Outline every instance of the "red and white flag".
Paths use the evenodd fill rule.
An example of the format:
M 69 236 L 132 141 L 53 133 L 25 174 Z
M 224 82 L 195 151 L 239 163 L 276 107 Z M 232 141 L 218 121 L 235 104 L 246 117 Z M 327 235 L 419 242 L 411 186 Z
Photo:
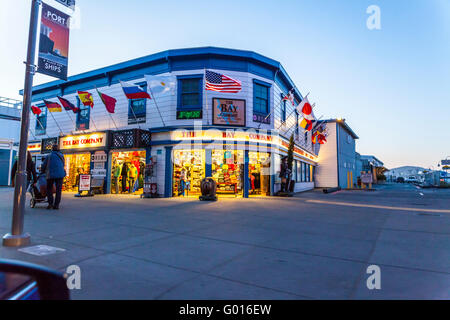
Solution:
M 312 121 L 316 120 L 316 119 L 313 112 L 313 108 L 309 102 L 307 96 L 305 96 L 301 103 L 296 107 L 297 111 L 304 117 L 302 118 Z
M 239 92 L 242 88 L 241 82 L 237 80 L 231 78 L 225 75 L 210 71 L 206 69 L 205 76 L 205 89 L 213 91 L 229 93 L 235 93 Z
M 290 101 L 294 107 L 295 104 L 294 99 L 294 96 L 290 90 L 288 94 L 289 95 L 285 95 L 282 100 L 283 101 Z

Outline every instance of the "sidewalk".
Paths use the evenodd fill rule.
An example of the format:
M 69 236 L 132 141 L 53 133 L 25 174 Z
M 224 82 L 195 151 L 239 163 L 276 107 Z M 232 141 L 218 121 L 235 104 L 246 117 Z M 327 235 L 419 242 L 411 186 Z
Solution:
M 60 210 L 46 210 L 44 205 L 34 209 L 27 208 L 25 218 L 25 231 L 31 234 L 33 245 L 44 244 L 66 250 L 52 255 L 38 257 L 21 252 L 16 248 L 0 247 L 0 257 L 23 260 L 45 265 L 64 271 L 67 266 L 75 264 L 81 267 L 82 289 L 71 291 L 73 299 L 356 299 L 364 298 L 375 299 L 419 298 L 450 299 L 450 214 L 445 213 L 435 216 L 373 208 L 339 206 L 309 202 L 308 200 L 358 201 L 358 203 L 388 203 L 392 206 L 399 205 L 398 198 L 412 206 L 421 207 L 418 196 L 413 190 L 381 190 L 375 193 L 347 192 L 325 195 L 315 191 L 299 194 L 292 198 L 221 199 L 216 202 L 205 202 L 194 199 L 141 199 L 136 196 L 97 195 L 90 198 L 78 198 L 64 194 Z M 12 189 L 0 189 L 0 231 L 2 235 L 10 231 L 12 204 Z M 367 265 L 378 264 L 382 271 L 382 290 L 372 291 L 366 288 Z M 437 207 L 450 205 L 450 200 L 443 197 L 425 201 L 436 202 Z

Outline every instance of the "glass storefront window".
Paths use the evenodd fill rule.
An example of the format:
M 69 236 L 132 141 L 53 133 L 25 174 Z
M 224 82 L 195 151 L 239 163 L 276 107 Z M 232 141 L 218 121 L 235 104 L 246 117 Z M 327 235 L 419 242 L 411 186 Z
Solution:
M 244 152 L 241 150 L 212 150 L 212 163 L 211 167 L 212 171 L 212 176 L 217 184 L 217 194 L 224 194 L 243 195 L 244 183 L 243 184 L 244 166 Z
M 262 152 L 249 152 L 249 176 L 250 180 L 249 187 L 249 196 L 256 195 L 260 195 L 265 196 L 270 195 L 270 153 Z
M 111 171 L 111 193 L 117 194 L 122 193 L 142 194 L 143 190 L 144 177 L 146 153 L 147 152 L 143 151 L 134 151 L 112 152 Z
M 83 153 L 81 154 L 68 154 L 64 155 L 65 164 L 66 176 L 63 181 L 63 191 L 78 191 L 79 179 L 79 174 L 90 174 L 90 169 L 91 153 Z
M 201 181 L 205 176 L 205 150 L 174 150 L 173 159 L 173 196 L 182 196 L 199 195 L 201 194 L 200 185 Z

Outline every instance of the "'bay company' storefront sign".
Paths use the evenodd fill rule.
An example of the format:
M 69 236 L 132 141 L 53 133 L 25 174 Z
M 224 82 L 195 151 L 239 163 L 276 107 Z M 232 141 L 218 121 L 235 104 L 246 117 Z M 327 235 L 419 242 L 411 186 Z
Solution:
M 76 149 L 93 148 L 106 147 L 107 143 L 107 135 L 106 131 L 101 133 L 94 133 L 72 136 L 59 137 L 59 145 L 61 150 Z
M 213 124 L 216 125 L 241 126 L 245 126 L 245 119 L 246 111 L 245 100 L 233 99 L 225 99 L 213 98 Z

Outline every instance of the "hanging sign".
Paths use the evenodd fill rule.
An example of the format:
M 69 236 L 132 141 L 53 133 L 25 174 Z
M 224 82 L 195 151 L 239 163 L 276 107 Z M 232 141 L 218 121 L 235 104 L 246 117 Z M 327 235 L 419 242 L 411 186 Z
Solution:
M 216 125 L 242 126 L 245 126 L 245 100 L 231 99 L 213 98 L 213 124 Z
M 107 160 L 107 154 L 103 151 L 96 151 L 91 157 L 91 162 L 106 162 Z
M 105 169 L 92 169 L 91 171 L 91 175 L 94 176 L 106 176 L 107 172 L 107 170 Z
M 65 80 L 67 80 L 68 52 L 69 46 L 69 15 L 61 12 L 44 3 L 43 2 L 42 7 L 41 24 L 39 45 L 38 64 L 38 72 L 54 77 Z

